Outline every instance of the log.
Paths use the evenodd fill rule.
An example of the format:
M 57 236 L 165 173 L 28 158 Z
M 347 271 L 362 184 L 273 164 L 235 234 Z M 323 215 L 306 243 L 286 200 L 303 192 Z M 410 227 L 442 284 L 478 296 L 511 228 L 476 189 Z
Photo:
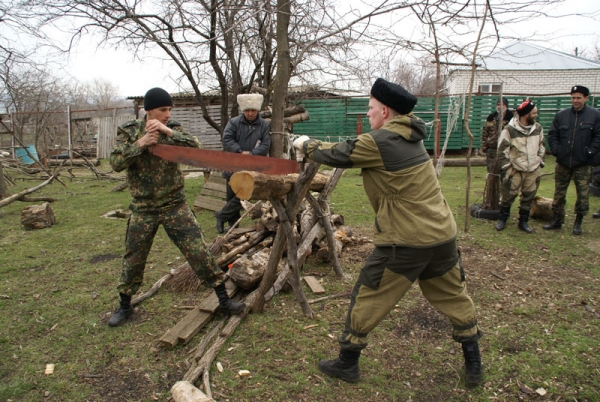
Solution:
M 65 159 L 61 160 L 49 159 L 47 162 L 47 166 L 77 166 L 86 167 L 90 165 L 95 166 L 100 166 L 100 160 L 98 159 L 83 160 L 75 159 Z M 123 180 L 125 177 L 120 177 L 114 176 L 113 179 L 118 180 Z
M 3 207 L 15 201 L 20 199 L 26 195 L 34 192 L 40 189 L 49 184 L 58 176 L 59 172 L 57 171 L 50 177 L 45 181 L 39 185 L 32 188 L 28 189 L 22 191 L 17 194 L 10 196 L 0 201 L 0 207 Z
M 269 234 L 266 230 L 262 232 L 255 232 L 248 240 L 248 241 L 236 247 L 226 254 L 222 255 L 217 259 L 217 263 L 219 266 L 223 266 L 232 258 L 244 252 L 254 246 L 260 242 Z
M 467 160 L 464 158 L 447 158 L 443 161 L 444 166 L 455 167 L 462 167 L 467 166 Z M 481 157 L 477 158 L 470 158 L 470 166 L 486 166 L 487 162 L 486 163 L 486 158 Z
M 188 381 L 179 381 L 175 383 L 171 389 L 171 394 L 174 402 L 214 402 L 214 399 L 210 398 Z
M 260 217 L 262 213 L 262 201 L 260 201 L 254 204 L 246 200 L 241 200 L 241 204 L 243 209 L 247 212 L 250 219 L 254 220 L 260 218 Z
M 229 270 L 230 279 L 239 287 L 247 290 L 252 288 L 259 283 L 263 276 L 269 257 L 270 250 L 263 250 L 250 256 L 243 256 L 237 259 Z
M 310 120 L 310 116 L 308 112 L 306 110 L 305 112 L 299 113 L 286 118 L 284 118 L 284 123 L 297 123 Z
M 266 200 L 271 198 L 278 199 L 282 198 L 291 192 L 299 177 L 299 174 L 277 175 L 266 175 L 258 172 L 242 171 L 233 174 L 229 181 L 230 186 L 235 193 L 237 197 L 243 200 Z M 313 191 L 320 192 L 324 187 L 327 181 L 328 177 L 325 175 L 317 173 L 309 185 L 309 191 Z
M 55 221 L 55 217 L 52 209 L 49 203 L 46 202 L 40 205 L 34 205 L 23 208 L 21 212 L 21 224 L 28 230 L 40 229 L 54 226 Z
M 553 217 L 552 205 L 553 199 L 536 196 L 532 203 L 530 214 L 531 218 L 536 219 L 546 220 L 550 221 Z

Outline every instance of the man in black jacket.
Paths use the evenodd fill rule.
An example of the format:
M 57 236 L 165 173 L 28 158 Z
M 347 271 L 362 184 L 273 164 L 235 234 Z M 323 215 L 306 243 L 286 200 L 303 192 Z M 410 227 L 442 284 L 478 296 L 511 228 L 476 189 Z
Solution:
M 233 118 L 229 121 L 224 131 L 222 141 L 224 151 L 228 152 L 245 154 L 266 156 L 269 152 L 271 142 L 270 131 L 270 123 L 260 117 L 259 112 L 262 108 L 263 98 L 262 94 L 241 94 L 237 96 L 239 108 L 243 114 Z M 217 231 L 222 234 L 225 229 L 223 224 L 227 221 L 231 227 L 240 218 L 241 202 L 229 185 L 229 180 L 232 175 L 232 172 L 225 172 L 221 175 L 227 180 L 227 186 L 226 205 L 219 211 L 215 213 Z
M 573 234 L 582 235 L 582 219 L 589 211 L 589 184 L 594 156 L 600 152 L 600 111 L 586 105 L 590 93 L 589 89 L 583 86 L 576 85 L 571 88 L 571 97 L 572 107 L 561 110 L 556 115 L 548 134 L 548 141 L 552 154 L 556 157 L 555 180 L 555 190 L 552 208 L 554 215 L 552 222 L 544 226 L 544 230 L 560 229 L 564 221 L 567 189 L 571 180 L 575 182 L 577 194 L 577 200 L 575 204 L 576 219 L 573 228 Z

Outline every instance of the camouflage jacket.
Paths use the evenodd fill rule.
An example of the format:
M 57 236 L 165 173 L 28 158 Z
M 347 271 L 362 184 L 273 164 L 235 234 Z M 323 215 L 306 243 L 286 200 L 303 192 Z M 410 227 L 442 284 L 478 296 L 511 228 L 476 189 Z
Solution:
M 131 194 L 133 199 L 129 209 L 142 212 L 157 211 L 171 208 L 185 202 L 184 185 L 184 177 L 177 163 L 167 161 L 150 153 L 147 148 L 141 149 L 137 142 L 145 133 L 145 119 L 129 121 L 117 129 L 117 142 L 111 154 L 110 163 L 113 169 L 118 172 L 127 169 L 127 177 Z M 159 138 L 159 143 L 173 145 L 199 148 L 200 145 L 196 138 L 184 131 L 179 123 L 169 120 L 166 125 L 174 131 L 172 137 L 161 134 Z
M 535 123 L 531 126 L 526 127 L 521 125 L 516 115 L 502 131 L 500 136 L 498 150 L 498 158 L 500 169 L 506 171 L 511 167 L 517 171 L 526 172 L 533 172 L 540 166 L 544 166 L 543 158 L 545 154 L 544 137 L 543 127 L 538 123 Z
M 396 116 L 379 129 L 344 142 L 336 143 L 326 143 L 316 140 L 308 140 L 303 145 L 304 152 L 311 159 L 330 166 L 342 168 L 361 168 L 365 192 L 375 213 L 375 228 L 374 243 L 378 246 L 430 247 L 446 243 L 455 239 L 457 228 L 452 212 L 442 194 L 435 170 L 423 143 L 426 133 L 425 125 L 422 120 L 411 114 Z
M 498 128 L 499 112 L 494 112 L 488 116 L 484 126 L 482 130 L 482 150 L 485 151 L 488 149 L 492 149 L 496 150 L 498 146 L 498 141 L 499 135 Z M 503 129 L 513 117 L 513 113 L 509 110 L 506 110 L 502 124 Z

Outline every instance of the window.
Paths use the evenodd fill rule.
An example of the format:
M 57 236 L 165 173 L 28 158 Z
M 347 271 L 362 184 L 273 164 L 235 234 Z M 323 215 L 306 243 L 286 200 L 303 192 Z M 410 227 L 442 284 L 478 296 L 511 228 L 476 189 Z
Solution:
M 502 84 L 497 84 L 487 83 L 485 84 L 480 84 L 479 87 L 479 93 L 485 93 L 483 94 L 491 93 L 495 94 L 500 93 L 501 87 L 502 89 Z

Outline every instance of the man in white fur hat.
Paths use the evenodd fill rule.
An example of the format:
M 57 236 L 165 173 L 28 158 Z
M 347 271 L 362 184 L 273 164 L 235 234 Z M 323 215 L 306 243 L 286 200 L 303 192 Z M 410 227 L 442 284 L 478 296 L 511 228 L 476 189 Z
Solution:
M 229 121 L 224 131 L 222 142 L 224 151 L 228 152 L 237 153 L 266 156 L 269 152 L 271 142 L 270 133 L 270 123 L 260 117 L 259 112 L 262 108 L 263 98 L 262 94 L 239 94 L 237 98 L 238 105 L 243 114 L 233 118 Z M 232 174 L 231 172 L 224 172 L 223 176 L 227 181 L 227 194 L 226 198 L 227 202 L 223 209 L 215 213 L 217 231 L 222 234 L 225 230 L 224 225 L 226 221 L 231 227 L 240 217 L 241 204 L 239 198 L 235 194 L 229 185 L 229 180 Z

